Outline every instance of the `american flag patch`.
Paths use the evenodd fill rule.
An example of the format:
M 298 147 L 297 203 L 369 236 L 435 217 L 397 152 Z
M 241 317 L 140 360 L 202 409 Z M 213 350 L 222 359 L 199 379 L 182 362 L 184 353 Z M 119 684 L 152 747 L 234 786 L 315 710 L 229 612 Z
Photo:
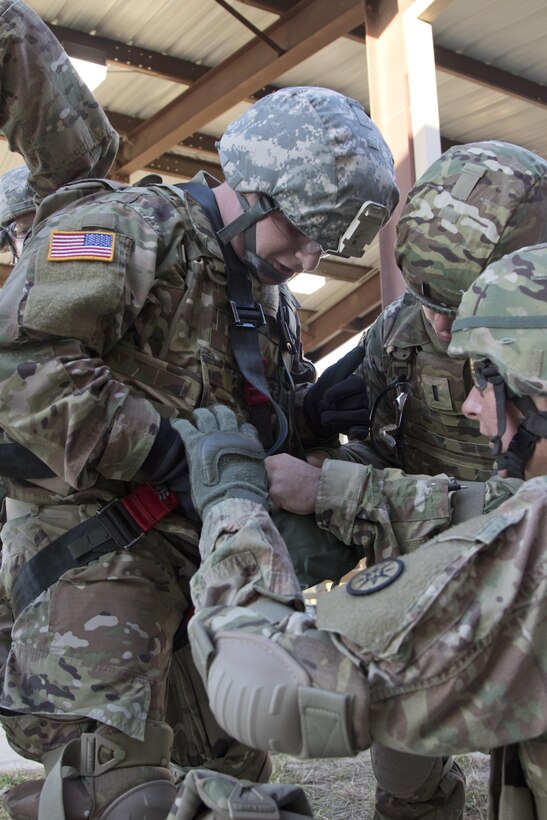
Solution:
M 67 231 L 51 231 L 48 261 L 65 261 L 82 260 L 113 261 L 116 234 L 111 232 Z

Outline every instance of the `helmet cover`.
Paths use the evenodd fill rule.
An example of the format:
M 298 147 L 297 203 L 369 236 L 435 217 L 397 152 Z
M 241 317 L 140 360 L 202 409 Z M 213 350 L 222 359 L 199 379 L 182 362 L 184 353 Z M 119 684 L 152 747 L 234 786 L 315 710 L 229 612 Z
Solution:
M 399 195 L 394 173 L 393 157 L 382 135 L 358 102 L 330 89 L 315 87 L 288 87 L 265 96 L 229 125 L 218 144 L 220 159 L 226 181 L 236 191 L 242 194 L 256 192 L 270 197 L 293 224 L 303 233 L 320 244 L 324 250 L 337 249 L 340 240 L 365 202 L 370 201 L 385 206 L 387 222 L 397 204 Z
M 447 150 L 414 185 L 408 196 L 397 226 L 396 259 L 409 289 L 423 303 L 437 312 L 455 314 L 463 293 L 487 265 L 514 250 L 547 241 L 547 161 L 520 146 L 498 141 L 488 141 L 455 146 Z
M 547 243 L 535 246 L 523 248 L 506 256 L 490 265 L 474 282 L 462 298 L 457 317 L 452 326 L 452 339 L 448 349 L 450 355 L 480 360 L 487 359 L 493 364 L 509 388 L 518 396 L 547 395 L 547 356 L 545 343 L 547 323 Z

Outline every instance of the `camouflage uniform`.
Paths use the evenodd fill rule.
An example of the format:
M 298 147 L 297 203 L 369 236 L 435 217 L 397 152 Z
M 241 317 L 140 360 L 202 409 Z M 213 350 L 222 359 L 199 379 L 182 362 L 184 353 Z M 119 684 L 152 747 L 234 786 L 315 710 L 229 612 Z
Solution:
M 45 546 L 147 477 L 140 470 L 155 441 L 162 417 L 188 417 L 195 406 L 219 403 L 231 406 L 241 418 L 249 415 L 245 385 L 231 348 L 224 258 L 211 224 L 191 194 L 162 185 L 132 187 L 94 178 L 108 170 L 118 142 L 101 109 L 77 79 L 64 53 L 42 22 L 21 3 L 1 3 L 0 36 L 4 64 L 2 126 L 12 149 L 22 152 L 41 202 L 22 257 L 2 292 L 0 426 L 52 470 L 56 477 L 25 481 L 9 480 L 10 517 L 1 534 L 5 545 L 1 572 L 9 595 L 22 566 Z M 105 744 L 122 734 L 152 749 L 155 743 L 165 769 L 166 713 L 175 730 L 174 760 L 183 767 L 207 764 L 258 776 L 266 756 L 237 743 L 218 728 L 208 710 L 202 682 L 194 672 L 188 648 L 176 654 L 173 663 L 178 688 L 167 690 L 174 636 L 190 606 L 189 581 L 198 566 L 198 526 L 175 510 L 129 550 L 115 551 L 65 573 L 16 617 L 0 700 L 3 723 L 13 746 L 25 756 L 40 760 L 53 747 L 72 755 L 73 744 L 91 734 Z M 295 301 L 287 287 L 266 286 L 253 278 L 253 297 L 263 306 L 266 322 L 258 337 L 272 396 L 290 412 L 291 390 L 302 391 L 315 372 L 301 356 Z M 355 137 L 349 127 L 337 142 L 338 182 L 351 192 L 351 173 L 360 183 L 348 207 L 359 208 L 368 169 L 365 154 L 356 150 L 353 168 L 341 148 Z M 98 232 L 110 246 L 100 259 L 86 260 L 84 250 L 60 257 L 54 246 L 59 237 Z M 370 143 L 385 163 L 384 182 L 389 209 L 396 205 L 397 192 L 388 150 L 369 123 Z M 337 210 L 335 221 L 322 217 L 309 226 L 311 238 L 331 244 L 349 211 Z M 286 306 L 283 323 L 293 335 L 291 348 L 282 334 L 280 302 Z M 299 428 L 303 445 L 317 442 L 303 421 Z M 213 187 L 217 182 L 201 174 L 194 181 Z M 127 747 L 142 765 L 138 744 Z M 220 144 L 229 162 L 233 144 Z M 342 103 L 356 117 L 357 103 Z M 303 118 L 296 99 L 291 111 Z M 314 131 L 306 115 L 307 138 Z
M 484 481 L 493 471 L 493 459 L 487 441 L 481 436 L 476 424 L 465 417 L 461 410 L 470 382 L 467 363 L 448 358 L 446 343 L 438 339 L 434 331 L 423 315 L 421 303 L 408 291 L 388 307 L 365 334 L 362 341 L 367 353 L 361 371 L 369 386 L 371 406 L 379 400 L 373 423 L 369 443 L 352 442 L 347 446 L 348 454 L 365 463 L 370 462 L 378 466 L 398 465 L 407 472 L 434 475 L 444 471 L 461 480 Z M 404 407 L 404 424 L 400 448 L 390 446 L 382 435 L 382 430 L 392 431 L 389 426 L 394 424 L 396 387 L 379 397 L 395 378 L 401 379 L 409 386 Z
M 2 425 L 15 440 L 31 448 L 59 477 L 35 482 L 8 481 L 14 514 L 4 529 L 3 575 L 8 592 L 21 564 L 47 542 L 95 512 L 100 505 L 127 492 L 154 439 L 160 415 L 189 413 L 195 405 L 221 401 L 246 414 L 244 382 L 231 353 L 223 257 L 208 221 L 194 200 L 162 188 L 132 188 L 114 183 L 82 181 L 45 196 L 74 177 L 97 176 L 109 169 L 118 141 L 105 116 L 77 79 L 56 42 L 46 37 L 45 28 L 22 4 L 4 3 L 1 31 L 5 69 L 2 125 L 12 148 L 23 152 L 42 201 L 23 257 L 2 292 L 3 333 Z M 167 694 L 166 681 L 173 635 L 189 605 L 188 580 L 197 565 L 197 527 L 175 512 L 130 553 L 94 563 L 64 580 L 51 591 L 58 620 L 53 619 L 49 592 L 15 623 L 1 702 L 2 708 L 27 715 L 24 719 L 5 716 L 5 727 L 19 752 L 37 759 L 50 747 L 99 720 L 142 740 L 146 720 L 161 720 Z M 49 239 L 53 230 L 77 231 L 90 227 L 116 229 L 116 247 L 113 262 L 47 262 Z M 175 718 L 179 736 L 175 759 L 183 765 L 202 765 L 209 758 L 234 756 L 229 769 L 237 773 L 248 752 L 232 753 L 230 740 L 212 728 L 205 748 L 195 740 L 201 736 L 189 707 Z M 255 296 L 264 308 L 268 324 L 260 336 L 272 389 L 277 390 L 279 289 L 255 284 Z M 100 579 L 139 576 L 139 583 L 127 581 L 127 595 L 119 593 L 102 616 L 95 613 Z M 86 681 L 86 699 L 98 679 L 107 690 L 101 699 L 81 700 L 73 686 L 75 675 Z M 314 372 L 295 355 L 289 365 L 296 382 Z M 118 635 L 130 664 L 113 652 Z M 63 715 L 64 723 L 48 725 L 45 715 Z M 285 298 L 294 312 L 296 303 L 284 285 Z M 19 688 L 27 678 L 35 681 L 30 692 Z M 66 429 L 73 431 L 67 450 L 62 444 Z M 50 618 L 50 635 L 36 628 Z M 65 722 L 68 714 L 78 717 L 75 725 Z M 39 742 L 32 726 L 42 725 Z M 31 33 L 41 45 L 33 50 Z M 143 597 L 149 596 L 149 605 L 143 611 Z
M 219 722 L 247 742 L 303 756 L 329 756 L 355 753 L 375 740 L 398 752 L 432 756 L 508 747 L 503 758 L 519 765 L 523 784 L 507 782 L 492 810 L 493 818 L 537 820 L 547 809 L 547 720 L 546 675 L 547 483 L 544 446 L 535 477 L 524 481 L 515 494 L 495 510 L 445 530 L 412 553 L 384 561 L 358 574 L 351 582 L 319 597 L 317 627 L 304 619 L 289 556 L 262 506 L 242 499 L 236 507 L 223 501 L 206 510 L 201 543 L 203 562 L 191 584 L 197 612 L 190 625 L 192 647 Z M 509 399 L 525 414 L 523 424 L 538 439 L 547 439 L 547 417 L 527 397 L 547 395 L 547 373 L 542 343 L 547 321 L 547 244 L 508 255 L 487 268 L 464 297 L 454 329 L 451 354 L 489 360 L 507 387 Z M 381 489 L 392 505 L 388 519 L 413 520 L 411 499 L 386 482 Z M 429 500 L 425 489 L 438 479 L 415 480 L 415 505 L 418 521 Z M 272 614 L 263 604 L 264 599 L 291 604 Z M 230 566 L 238 565 L 241 583 L 229 586 Z M 252 704 L 252 720 L 245 719 L 240 704 Z M 431 800 L 429 810 L 443 812 L 443 806 Z
M 444 314 L 454 315 L 462 293 L 488 263 L 521 246 L 545 240 L 547 219 L 547 164 L 544 159 L 521 147 L 495 141 L 456 146 L 445 152 L 412 187 L 397 227 L 396 257 L 409 290 L 390 305 L 365 333 L 361 341 L 367 353 L 358 371 L 367 383 L 372 425 L 367 441 L 351 441 L 331 457 L 384 467 L 400 467 L 408 473 L 432 475 L 446 473 L 470 487 L 472 481 L 477 497 L 472 513 L 493 508 L 480 506 L 480 495 L 491 490 L 481 485 L 493 471 L 493 454 L 475 421 L 466 418 L 460 409 L 471 384 L 468 361 L 448 357 L 448 343 L 439 339 L 423 314 L 422 304 Z M 323 529 L 340 538 L 340 526 L 348 550 L 335 549 L 324 534 L 327 553 L 323 558 L 318 549 L 312 556 L 301 544 L 296 552 L 288 541 L 299 576 L 311 585 L 320 579 L 310 573 L 324 565 L 329 572 L 347 571 L 363 556 L 356 544 L 364 545 L 368 563 L 408 550 L 424 524 L 383 521 L 386 534 L 397 530 L 399 549 L 394 536 L 387 547 L 375 524 L 370 538 L 362 539 L 363 529 L 370 530 L 371 507 L 361 520 L 355 508 L 357 489 L 352 471 L 329 464 L 322 478 L 322 488 L 316 520 Z M 409 809 L 406 801 L 394 800 L 379 787 L 377 813 L 378 818 L 446 820 L 449 809 L 431 811 L 428 804 L 421 815 L 416 803 Z M 429 537 L 439 531 L 435 523 L 443 511 L 429 509 Z M 337 526 L 332 527 L 329 499 L 337 498 Z M 402 761 L 397 757 L 393 768 L 402 772 Z M 404 403 L 402 411 L 397 409 L 396 399 Z M 352 532 L 355 517 L 357 530 Z
M 460 480 L 483 481 L 492 473 L 492 457 L 486 441 L 480 434 L 475 423 L 464 416 L 460 408 L 471 384 L 467 363 L 447 356 L 447 343 L 440 341 L 422 314 L 421 305 L 454 316 L 462 294 L 487 265 L 515 249 L 547 240 L 547 161 L 527 150 L 504 142 L 490 141 L 453 147 L 444 153 L 412 187 L 397 226 L 396 259 L 410 290 L 388 307 L 361 338 L 367 354 L 359 369 L 368 385 L 370 407 L 378 402 L 368 443 L 352 442 L 334 457 L 382 466 L 399 466 L 407 472 L 433 474 L 446 472 Z M 396 378 L 409 384 L 404 409 L 403 437 L 398 448 L 389 443 L 382 430 L 393 433 L 396 389 L 385 389 Z
M 17 246 L 19 238 L 23 242 L 24 236 L 19 237 L 15 220 L 24 215 L 29 214 L 29 219 L 35 209 L 34 192 L 28 183 L 28 169 L 24 166 L 19 166 L 3 174 L 0 179 L 0 251 L 11 252 L 13 264 L 19 255 Z M 3 586 L 0 581 L 0 670 L 5 663 L 11 642 L 11 631 L 13 619 L 10 603 Z M 2 526 L 5 522 L 4 500 L 8 489 L 0 484 L 0 498 L 2 502 L 2 507 L 0 513 L 0 522 Z M 1 430 L 0 438 L 8 439 Z

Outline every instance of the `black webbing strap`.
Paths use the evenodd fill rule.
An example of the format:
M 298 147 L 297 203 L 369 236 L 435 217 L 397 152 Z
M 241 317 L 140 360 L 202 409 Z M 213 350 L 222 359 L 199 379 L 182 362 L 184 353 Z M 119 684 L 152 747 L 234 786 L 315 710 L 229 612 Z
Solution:
M 85 565 L 104 554 L 121 549 L 128 549 L 159 521 L 180 503 L 173 493 L 161 494 L 145 483 L 123 498 L 114 500 L 98 511 L 95 515 L 72 528 L 44 547 L 23 566 L 11 588 L 12 607 L 15 617 L 44 591 L 56 582 L 67 570 Z
M 25 480 L 31 478 L 40 479 L 53 477 L 55 474 L 47 465 L 24 446 L 14 441 L 0 441 L 0 476 L 20 480 Z
M 267 450 L 268 455 L 277 452 L 286 439 L 289 431 L 288 421 L 285 413 L 272 397 L 266 379 L 257 329 L 266 323 L 261 305 L 255 302 L 253 297 L 247 268 L 237 256 L 230 245 L 219 242 L 225 260 L 227 281 L 228 303 L 232 315 L 231 336 L 233 354 L 240 371 L 247 381 L 261 393 L 267 397 L 276 414 L 278 422 L 277 436 L 273 445 Z M 214 194 L 208 186 L 193 182 L 189 182 L 174 186 L 188 192 L 202 206 L 217 235 L 223 226 Z

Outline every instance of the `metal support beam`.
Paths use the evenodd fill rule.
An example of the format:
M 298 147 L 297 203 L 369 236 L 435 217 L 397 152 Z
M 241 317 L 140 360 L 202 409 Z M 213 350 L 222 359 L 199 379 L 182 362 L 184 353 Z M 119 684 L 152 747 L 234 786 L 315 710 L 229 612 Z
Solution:
M 90 52 L 97 51 L 103 53 L 107 64 L 125 67 L 129 70 L 135 71 L 168 80 L 183 85 L 190 85 L 208 73 L 212 67 L 181 58 L 177 58 L 137 46 L 132 46 L 122 42 L 90 34 L 66 27 L 48 23 L 49 27 L 71 57 L 89 59 Z M 248 96 L 249 101 L 254 101 L 276 90 L 275 86 L 264 86 L 253 90 Z
M 531 81 L 467 56 L 459 54 L 440 46 L 435 46 L 434 51 L 437 68 L 442 71 L 484 86 L 485 87 L 541 107 L 547 107 L 547 86 Z
M 361 334 L 368 328 L 381 312 L 381 304 L 379 303 L 365 314 L 352 322 L 342 329 L 326 343 L 316 348 L 305 350 L 305 355 L 314 362 L 317 362 L 334 351 L 351 338 L 357 334 Z
M 118 170 L 127 173 L 137 170 L 169 148 L 245 98 L 253 90 L 292 68 L 348 31 L 362 19 L 361 0 L 340 0 L 334 5 L 331 0 L 302 0 L 286 15 L 267 29 L 267 35 L 286 50 L 284 54 L 278 55 L 260 39 L 253 40 L 192 85 L 187 91 L 172 102 L 131 135 L 131 143 L 124 146 Z
M 348 332 L 344 329 L 350 324 L 353 333 L 359 332 L 354 325 L 356 318 L 367 314 L 373 309 L 381 305 L 380 279 L 379 275 L 374 275 L 346 296 L 331 308 L 318 316 L 314 320 L 309 322 L 306 329 L 302 334 L 302 339 L 304 351 L 313 351 L 323 346 L 332 339 L 338 337 L 341 333 Z M 338 343 L 342 343 L 343 339 Z

